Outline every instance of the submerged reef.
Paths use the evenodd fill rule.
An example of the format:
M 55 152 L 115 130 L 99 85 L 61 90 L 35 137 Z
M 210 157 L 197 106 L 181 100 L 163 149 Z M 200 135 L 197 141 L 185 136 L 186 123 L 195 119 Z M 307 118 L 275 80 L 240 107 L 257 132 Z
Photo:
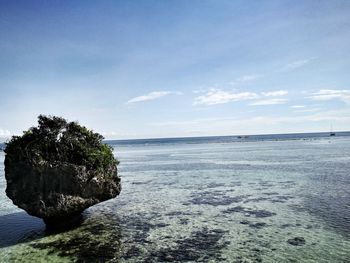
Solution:
M 40 115 L 38 119 L 39 127 L 32 127 L 21 136 L 13 136 L 6 146 L 5 151 L 5 175 L 7 182 L 6 194 L 12 200 L 14 204 L 23 209 L 29 214 L 43 219 L 48 226 L 68 225 L 79 219 L 82 212 L 87 208 L 97 203 L 116 197 L 121 191 L 120 179 L 117 174 L 118 161 L 114 158 L 111 147 L 102 143 L 103 136 L 88 129 L 75 122 L 67 122 L 64 118 Z
M 288 239 L 287 242 L 288 243 L 295 246 L 301 246 L 305 244 L 306 242 L 304 238 L 302 237 L 293 237 L 295 238 Z

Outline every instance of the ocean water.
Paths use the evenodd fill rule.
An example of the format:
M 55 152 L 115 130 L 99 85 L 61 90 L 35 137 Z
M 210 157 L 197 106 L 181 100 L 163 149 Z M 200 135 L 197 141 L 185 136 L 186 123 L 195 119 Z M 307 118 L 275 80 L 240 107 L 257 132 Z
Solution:
M 43 222 L 15 207 L 5 194 L 6 182 L 4 176 L 4 153 L 0 152 L 0 262 L 350 262 L 350 133 L 342 133 L 330 138 L 325 134 L 302 134 L 291 136 L 252 136 L 247 138 L 225 137 L 120 141 L 108 141 L 114 148 L 116 157 L 120 160 L 119 173 L 122 179 L 122 194 L 115 199 L 94 206 L 84 211 L 84 222 L 77 228 L 61 233 L 46 232 Z

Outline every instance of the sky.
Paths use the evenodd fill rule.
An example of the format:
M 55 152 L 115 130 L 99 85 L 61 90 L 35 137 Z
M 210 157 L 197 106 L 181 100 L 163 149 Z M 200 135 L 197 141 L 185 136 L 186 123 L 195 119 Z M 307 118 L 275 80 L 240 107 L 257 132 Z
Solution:
M 301 1 L 288 0 L 250 1 L 200 0 L 140 1 L 53 1 L 0 1 L 0 139 L 4 140 L 37 124 L 38 114 L 57 115 L 79 123 L 102 134 L 108 139 L 146 138 L 309 132 L 330 131 L 330 125 L 336 131 L 350 131 L 350 1 L 327 0 Z

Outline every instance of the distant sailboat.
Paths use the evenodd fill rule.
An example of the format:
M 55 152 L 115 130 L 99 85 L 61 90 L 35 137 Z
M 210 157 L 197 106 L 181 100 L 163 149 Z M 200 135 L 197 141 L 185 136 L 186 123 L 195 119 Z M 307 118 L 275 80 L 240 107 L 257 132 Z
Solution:
M 330 136 L 335 136 L 335 131 L 334 133 L 333 128 L 331 124 L 330 131 Z

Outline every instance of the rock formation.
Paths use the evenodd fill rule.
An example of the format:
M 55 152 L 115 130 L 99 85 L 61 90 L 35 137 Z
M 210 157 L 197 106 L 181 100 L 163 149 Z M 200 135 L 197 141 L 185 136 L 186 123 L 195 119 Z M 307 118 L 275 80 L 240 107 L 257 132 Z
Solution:
M 73 219 L 78 217 L 85 209 L 97 203 L 116 197 L 121 191 L 120 179 L 117 175 L 117 166 L 118 162 L 114 157 L 110 147 L 102 143 L 103 137 L 74 122 L 67 123 L 64 119 L 56 117 L 48 117 L 40 115 L 39 120 L 39 126 L 31 128 L 21 136 L 14 136 L 5 148 L 5 174 L 7 182 L 6 194 L 12 200 L 14 204 L 23 209 L 29 214 L 43 219 L 47 225 L 52 226 L 69 224 Z

